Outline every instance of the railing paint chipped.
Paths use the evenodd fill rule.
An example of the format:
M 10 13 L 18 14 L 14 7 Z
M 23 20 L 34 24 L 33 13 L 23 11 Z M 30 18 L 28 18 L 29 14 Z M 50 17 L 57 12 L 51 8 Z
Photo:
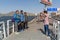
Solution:
M 57 40 L 60 40 L 60 21 L 53 19 L 53 31 Z
M 60 21 L 57 21 L 57 20 L 53 19 L 53 29 L 54 29 L 53 31 L 54 31 L 55 34 L 58 35 L 58 40 L 60 40 L 60 36 L 59 36 L 60 34 L 59 33 L 60 31 L 59 31 L 60 29 L 59 28 L 60 28 Z M 7 34 L 6 34 L 6 30 L 5 30 L 5 22 L 4 21 L 0 22 L 0 24 L 2 24 L 3 25 L 3 35 L 4 35 L 4 38 L 3 39 L 9 37 L 10 34 L 9 34 L 9 29 L 10 27 L 9 27 L 9 24 L 11 20 L 7 20 Z M 14 22 L 12 26 L 12 33 L 14 33 Z M 57 33 L 55 29 L 57 29 L 58 31 Z M 2 31 L 0 31 L 0 33 L 2 33 Z M 7 36 L 6 36 L 7 35 Z
M 2 35 L 4 38 L 1 39 L 4 39 L 8 37 L 11 35 L 9 34 L 10 32 L 9 32 L 10 30 L 9 31 L 10 27 L 9 24 L 11 22 L 11 20 L 7 20 L 7 33 L 6 33 L 6 30 L 5 31 L 6 27 L 5 27 L 5 22 L 4 21 L 0 22 L 0 24 L 2 24 L 3 25 L 3 35 Z M 14 22 L 12 26 L 12 33 L 11 34 L 14 33 Z M 34 19 L 28 23 L 28 24 L 32 23 L 35 20 Z M 0 33 L 2 33 L 2 31 L 0 31 Z M 6 36 L 6 35 L 8 35 Z M 4 36 L 3 35 L 4 35 Z
M 3 38 L 1 37 L 1 39 L 3 39 L 9 37 L 10 34 L 9 33 L 10 30 L 9 30 L 10 27 L 9 27 L 9 24 L 11 20 L 7 20 L 7 34 L 5 29 L 6 29 L 6 27 L 5 27 L 5 22 L 4 21 L 0 22 L 0 24 L 2 24 L 3 27 L 2 28 L 4 28 L 2 29 L 3 31 L 0 30 L 0 32 L 3 37 Z M 14 22 L 12 26 L 12 33 L 11 34 L 14 33 Z M 3 33 L 3 35 L 2 34 Z M 8 35 L 6 36 L 6 35 Z M 4 35 L 4 36 L 3 35 Z

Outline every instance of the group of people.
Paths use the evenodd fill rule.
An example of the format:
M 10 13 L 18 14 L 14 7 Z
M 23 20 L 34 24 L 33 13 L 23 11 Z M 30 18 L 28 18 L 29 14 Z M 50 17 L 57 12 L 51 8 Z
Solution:
M 15 32 L 20 31 L 21 31 L 28 28 L 28 19 L 27 12 L 23 12 L 23 11 L 22 9 L 19 13 L 19 10 L 15 10 L 17 11 L 14 13 L 12 21 L 14 21 L 15 27 L 14 25 L 15 29 Z M 47 11 L 43 11 L 45 12 L 41 13 L 40 17 L 41 17 L 42 20 L 43 18 L 44 26 L 44 30 L 46 35 L 50 36 L 49 33 L 50 35 L 49 28 L 49 16 Z
M 16 32 L 21 31 L 25 31 L 23 30 L 28 28 L 28 19 L 27 12 L 23 12 L 23 10 L 19 11 L 20 10 L 16 10 L 12 18 L 12 22 L 14 23 L 14 31 Z

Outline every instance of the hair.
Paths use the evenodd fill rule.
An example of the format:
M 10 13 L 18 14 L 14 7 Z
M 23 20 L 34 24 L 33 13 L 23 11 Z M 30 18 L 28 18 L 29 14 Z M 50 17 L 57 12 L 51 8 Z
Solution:
M 16 10 L 16 12 L 19 12 L 19 10 Z
M 19 11 L 22 12 L 23 12 L 23 10 Z
M 25 15 L 27 15 L 27 12 L 24 12 Z
M 47 14 L 48 13 L 45 9 L 44 12 L 45 13 Z
M 39 13 L 42 14 L 42 12 Z
M 25 15 L 27 12 L 24 12 Z

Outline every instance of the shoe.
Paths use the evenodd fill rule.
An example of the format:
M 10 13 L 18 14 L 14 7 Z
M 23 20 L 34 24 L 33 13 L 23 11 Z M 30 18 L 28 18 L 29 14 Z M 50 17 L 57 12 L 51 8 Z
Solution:
M 47 38 L 51 39 L 50 38 L 49 35 Z
M 29 27 L 26 27 L 27 30 Z
M 24 30 L 23 28 L 20 32 L 24 31 Z
M 20 34 L 17 32 L 15 32 L 15 34 Z

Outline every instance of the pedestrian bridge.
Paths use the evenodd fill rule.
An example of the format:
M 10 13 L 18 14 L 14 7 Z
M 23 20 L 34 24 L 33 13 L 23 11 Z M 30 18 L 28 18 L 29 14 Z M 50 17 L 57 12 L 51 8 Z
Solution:
M 45 35 L 43 31 L 44 30 L 43 27 L 43 23 L 41 22 L 36 22 L 36 18 L 34 19 L 28 23 L 29 28 L 24 30 L 25 31 L 18 32 L 18 34 L 15 34 L 14 30 L 14 26 L 13 22 L 11 27 L 9 27 L 9 22 L 11 22 L 11 20 L 8 20 L 7 23 L 7 27 L 5 29 L 5 23 L 4 22 L 0 22 L 1 25 L 3 25 L 2 29 L 3 28 L 0 32 L 0 36 L 1 34 L 0 39 L 3 40 L 53 40 L 51 38 L 47 38 L 49 37 Z M 53 29 L 53 26 L 49 25 L 50 29 Z M 2 31 L 3 31 L 3 32 L 2 33 Z

